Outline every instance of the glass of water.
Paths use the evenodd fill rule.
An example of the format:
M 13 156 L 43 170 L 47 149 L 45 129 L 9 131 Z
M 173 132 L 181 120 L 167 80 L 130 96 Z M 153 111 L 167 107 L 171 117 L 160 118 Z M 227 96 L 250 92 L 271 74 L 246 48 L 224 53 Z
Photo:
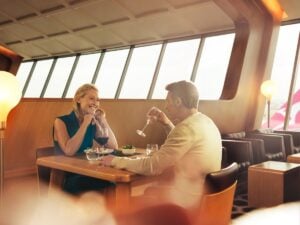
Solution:
M 147 144 L 146 149 L 146 154 L 147 156 L 151 156 L 154 152 L 158 151 L 158 144 Z

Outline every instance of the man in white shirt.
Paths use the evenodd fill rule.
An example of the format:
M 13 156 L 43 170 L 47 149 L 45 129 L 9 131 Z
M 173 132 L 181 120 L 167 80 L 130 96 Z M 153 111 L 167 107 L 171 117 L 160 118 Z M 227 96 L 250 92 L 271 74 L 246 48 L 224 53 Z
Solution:
M 168 169 L 173 167 L 175 176 L 173 185 L 177 191 L 174 195 L 179 196 L 178 193 L 183 193 L 184 198 L 188 201 L 186 195 L 188 191 L 191 200 L 197 196 L 201 195 L 203 184 L 203 177 L 208 173 L 221 169 L 222 147 L 220 132 L 212 120 L 207 116 L 198 111 L 198 106 L 199 96 L 197 88 L 192 82 L 184 81 L 180 81 L 166 85 L 166 90 L 168 91 L 165 108 L 169 118 L 160 109 L 153 107 L 147 115 L 154 121 L 161 123 L 169 133 L 165 141 L 158 151 L 149 157 L 133 158 L 108 156 L 103 159 L 104 164 L 121 169 L 125 169 L 139 174 L 148 175 L 156 175 L 161 174 Z

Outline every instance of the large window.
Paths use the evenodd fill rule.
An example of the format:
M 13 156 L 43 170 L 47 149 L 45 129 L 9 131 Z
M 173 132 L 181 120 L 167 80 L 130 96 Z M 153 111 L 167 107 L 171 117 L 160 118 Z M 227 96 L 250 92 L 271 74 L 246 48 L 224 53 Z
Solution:
M 49 59 L 47 60 L 42 60 L 37 62 L 36 66 L 31 78 L 28 86 L 25 92 L 24 97 L 40 97 L 42 91 L 44 86 L 44 84 L 49 73 L 53 60 L 54 59 Z
M 101 98 L 114 98 L 116 93 L 121 76 L 124 68 L 129 51 L 129 49 L 124 49 L 126 50 L 113 51 L 105 53 L 105 57 L 104 58 L 98 75 L 98 79 L 96 81 L 96 85 L 99 89 Z
M 62 97 L 66 84 L 75 60 L 75 56 L 71 57 L 69 57 L 59 58 L 57 61 L 48 85 L 48 86 L 44 95 L 44 97 L 52 98 L 57 98 Z
M 270 127 L 275 129 L 279 129 L 283 128 L 287 109 L 287 103 L 288 99 L 289 91 L 293 86 L 291 82 L 295 60 L 296 52 L 300 29 L 300 24 L 294 24 L 292 25 L 281 26 L 279 33 L 278 42 L 276 49 L 272 72 L 271 79 L 276 82 L 277 90 L 275 94 L 272 98 L 271 105 L 271 116 Z M 300 101 L 300 86 L 299 67 L 298 69 L 298 74 L 295 74 L 296 81 L 294 90 L 293 99 L 293 103 L 291 107 L 291 113 L 289 117 L 289 123 L 287 127 L 291 129 L 298 128 L 300 127 L 300 114 L 298 114 Z M 265 127 L 267 126 L 267 110 L 266 108 L 264 118 L 262 126 Z
M 154 45 L 152 46 L 136 48 L 134 49 L 133 53 L 124 83 L 121 90 L 120 98 L 125 98 L 146 99 L 148 94 L 151 83 L 161 48 L 162 45 Z
M 82 55 L 79 60 L 74 73 L 69 87 L 67 93 L 66 97 L 71 98 L 73 97 L 78 87 L 85 83 L 91 83 L 93 78 L 98 61 L 99 61 L 100 53 L 95 53 L 97 54 Z
M 152 98 L 157 99 L 165 98 L 167 93 L 165 90 L 165 86 L 169 83 L 176 81 L 183 80 L 190 80 L 194 63 L 200 40 L 201 39 L 194 39 L 192 40 L 168 43 L 167 45 L 162 63 Z
M 105 50 L 101 53 L 95 53 L 72 56 L 64 56 L 53 59 L 28 61 L 22 63 L 17 75 L 21 83 L 25 93 L 24 97 L 67 98 L 72 98 L 77 88 L 85 83 L 94 83 L 99 89 L 101 99 L 102 98 L 141 99 L 164 99 L 166 96 L 165 86 L 169 83 L 181 80 L 189 80 L 194 79 L 200 91 L 200 95 L 201 99 L 218 99 L 222 91 L 229 58 L 231 51 L 234 34 L 228 34 L 202 38 L 198 37 L 192 39 L 172 41 L 144 46 L 131 46 L 131 48 L 112 50 Z M 200 39 L 204 44 L 202 49 Z
M 221 95 L 228 65 L 234 39 L 234 34 L 230 34 L 219 36 L 206 38 L 205 41 L 197 73 L 195 82 L 198 87 L 201 99 L 219 99 Z
M 21 62 L 20 68 L 19 66 L 18 72 L 16 76 L 19 82 L 22 89 L 22 91 L 24 87 L 27 79 L 31 70 L 32 66 L 33 66 L 33 62 L 23 62 L 22 64 Z

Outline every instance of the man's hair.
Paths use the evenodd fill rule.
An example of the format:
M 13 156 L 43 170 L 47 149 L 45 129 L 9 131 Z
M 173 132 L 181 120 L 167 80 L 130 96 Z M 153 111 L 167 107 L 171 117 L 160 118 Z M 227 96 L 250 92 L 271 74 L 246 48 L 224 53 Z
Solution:
M 194 83 L 187 81 L 183 80 L 181 81 L 180 81 L 168 84 L 165 89 L 181 99 L 184 106 L 190 109 L 193 108 L 199 109 L 198 108 L 199 94 L 197 88 L 194 84 Z

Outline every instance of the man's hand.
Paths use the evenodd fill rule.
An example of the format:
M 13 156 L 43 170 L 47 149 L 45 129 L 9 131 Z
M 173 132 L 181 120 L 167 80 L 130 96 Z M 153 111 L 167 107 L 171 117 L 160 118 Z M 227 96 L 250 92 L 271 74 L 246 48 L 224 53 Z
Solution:
M 170 120 L 163 111 L 162 112 L 159 108 L 155 107 L 153 107 L 148 111 L 147 115 L 151 122 L 155 122 L 156 121 L 160 123 L 165 126 L 173 126 L 172 122 Z

